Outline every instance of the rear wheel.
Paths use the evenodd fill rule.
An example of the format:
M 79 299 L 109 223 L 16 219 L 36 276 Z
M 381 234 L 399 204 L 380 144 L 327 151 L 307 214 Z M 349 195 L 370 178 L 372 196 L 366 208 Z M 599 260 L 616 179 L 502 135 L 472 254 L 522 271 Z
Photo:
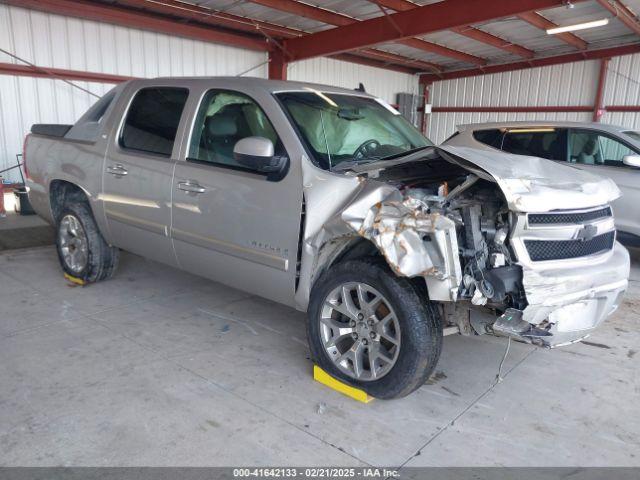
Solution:
M 376 398 L 393 398 L 405 396 L 421 386 L 433 371 L 439 357 L 442 343 L 442 329 L 437 311 L 425 296 L 421 295 L 408 279 L 395 276 L 383 262 L 372 259 L 345 262 L 334 267 L 323 274 L 316 283 L 312 293 L 309 312 L 308 332 L 309 342 L 314 359 L 325 371 L 351 385 L 363 389 Z
M 115 271 L 119 258 L 119 250 L 115 247 L 110 246 L 106 243 L 99 230 L 88 204 L 82 202 L 66 204 L 57 223 L 56 245 L 61 266 L 66 273 L 74 277 L 79 278 L 89 283 L 96 282 L 111 277 Z

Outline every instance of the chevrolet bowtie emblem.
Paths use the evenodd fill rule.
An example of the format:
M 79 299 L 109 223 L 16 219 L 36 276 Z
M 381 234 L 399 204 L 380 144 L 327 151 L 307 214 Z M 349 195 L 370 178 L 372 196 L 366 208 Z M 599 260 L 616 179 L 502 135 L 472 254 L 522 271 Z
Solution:
M 595 225 L 589 224 L 590 225 L 585 225 L 578 233 L 577 238 L 582 241 L 588 241 L 593 239 L 596 235 L 598 231 L 598 229 Z

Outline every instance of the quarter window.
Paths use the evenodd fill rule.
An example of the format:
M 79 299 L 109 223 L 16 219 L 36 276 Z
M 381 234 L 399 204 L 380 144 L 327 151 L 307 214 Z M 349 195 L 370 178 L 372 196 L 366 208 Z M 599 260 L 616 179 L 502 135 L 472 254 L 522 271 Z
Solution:
M 574 163 L 588 165 L 623 166 L 623 158 L 628 155 L 637 155 L 637 153 L 625 144 L 613 138 L 595 131 L 577 130 L 570 133 L 570 161 Z
M 482 130 L 474 131 L 473 134 L 474 139 L 483 144 L 493 147 L 497 149 L 501 149 L 504 132 L 499 129 L 489 129 L 487 130 Z
M 557 160 L 566 161 L 566 154 L 567 150 L 566 141 L 566 131 L 563 129 L 545 128 L 520 129 L 508 131 L 505 134 L 502 146 L 503 151 L 515 154 L 533 156 L 553 160 Z
M 235 92 L 212 90 L 205 95 L 195 120 L 193 132 L 189 149 L 188 160 L 211 163 L 231 168 L 248 169 L 234 159 L 233 150 L 236 143 L 243 138 L 255 136 L 267 138 L 274 144 L 276 155 L 284 155 L 284 148 L 267 116 L 254 100 L 243 94 Z
M 170 157 L 183 110 L 188 96 L 188 90 L 182 88 L 160 87 L 153 87 L 140 90 L 133 99 L 126 117 L 119 144 L 124 148 Z

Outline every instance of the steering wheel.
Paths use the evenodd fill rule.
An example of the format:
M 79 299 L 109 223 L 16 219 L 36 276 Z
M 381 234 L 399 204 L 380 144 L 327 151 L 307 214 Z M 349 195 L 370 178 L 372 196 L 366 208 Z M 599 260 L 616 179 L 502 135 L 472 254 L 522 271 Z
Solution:
M 360 159 L 373 156 L 372 155 L 381 145 L 379 141 L 375 139 L 369 139 L 364 142 L 354 151 L 353 158 L 356 159 Z

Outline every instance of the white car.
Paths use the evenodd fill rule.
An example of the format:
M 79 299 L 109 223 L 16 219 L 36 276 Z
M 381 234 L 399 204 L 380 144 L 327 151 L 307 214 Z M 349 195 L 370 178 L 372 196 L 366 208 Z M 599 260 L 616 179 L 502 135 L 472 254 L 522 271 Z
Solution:
M 561 122 L 505 122 L 461 125 L 455 133 L 445 141 L 442 145 L 471 147 L 491 150 L 496 149 L 519 155 L 533 156 L 571 164 L 578 168 L 610 178 L 618 185 L 623 195 L 613 203 L 618 237 L 624 243 L 636 246 L 640 244 L 640 217 L 637 212 L 640 201 L 640 132 L 625 127 L 595 123 Z M 558 209 L 563 209 L 562 205 L 558 205 Z

